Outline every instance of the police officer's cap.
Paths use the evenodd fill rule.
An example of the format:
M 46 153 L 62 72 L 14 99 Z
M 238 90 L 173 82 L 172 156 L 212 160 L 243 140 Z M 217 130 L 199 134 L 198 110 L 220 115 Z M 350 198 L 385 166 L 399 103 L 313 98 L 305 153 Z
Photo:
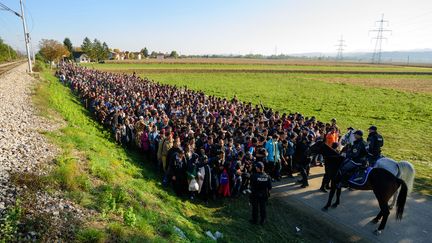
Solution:
M 262 170 L 264 168 L 264 164 L 262 162 L 258 162 L 256 165 L 256 169 L 257 168 Z
M 373 125 L 369 127 L 369 130 L 376 131 L 377 129 L 377 127 Z
M 358 130 L 353 133 L 356 135 L 363 136 L 363 132 L 360 130 Z

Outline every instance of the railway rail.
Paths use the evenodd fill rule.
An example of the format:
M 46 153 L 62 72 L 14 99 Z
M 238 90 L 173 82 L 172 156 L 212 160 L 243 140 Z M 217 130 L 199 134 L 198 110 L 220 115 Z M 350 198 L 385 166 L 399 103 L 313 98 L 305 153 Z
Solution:
M 22 60 L 14 62 L 13 62 L 2 64 L 0 64 L 0 76 L 4 74 L 10 70 L 26 62 L 24 61 L 26 60 Z

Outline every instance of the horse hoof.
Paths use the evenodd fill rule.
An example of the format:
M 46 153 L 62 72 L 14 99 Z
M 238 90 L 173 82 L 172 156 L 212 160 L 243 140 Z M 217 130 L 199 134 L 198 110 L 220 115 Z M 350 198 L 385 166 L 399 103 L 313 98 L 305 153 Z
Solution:
M 378 230 L 378 229 L 374 231 L 374 233 L 377 237 L 378 236 L 382 234 L 382 230 Z
M 375 224 L 377 224 L 379 221 L 380 220 L 375 218 L 371 220 L 370 223 Z
M 334 203 L 336 204 L 331 205 L 332 208 L 337 208 L 338 204 Z
M 321 210 L 325 212 L 329 211 L 328 210 L 328 206 L 326 206 L 321 209 Z

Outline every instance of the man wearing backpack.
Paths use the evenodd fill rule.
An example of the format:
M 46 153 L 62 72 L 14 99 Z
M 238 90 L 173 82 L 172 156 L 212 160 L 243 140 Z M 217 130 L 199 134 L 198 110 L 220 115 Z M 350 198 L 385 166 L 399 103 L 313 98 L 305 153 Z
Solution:
M 252 206 L 252 218 L 250 221 L 251 224 L 258 224 L 258 210 L 260 214 L 260 224 L 263 225 L 266 219 L 266 204 L 268 200 L 272 186 L 271 182 L 271 178 L 264 172 L 264 164 L 261 162 L 257 162 L 255 168 L 256 166 L 256 173 L 253 174 L 251 178 L 251 187 L 250 202 Z

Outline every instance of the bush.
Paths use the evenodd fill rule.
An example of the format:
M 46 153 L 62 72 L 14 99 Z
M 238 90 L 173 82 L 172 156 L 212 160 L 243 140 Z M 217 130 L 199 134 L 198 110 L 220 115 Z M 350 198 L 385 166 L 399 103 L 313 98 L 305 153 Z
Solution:
M 124 213 L 123 220 L 124 218 L 124 223 L 129 226 L 135 226 L 136 222 L 136 216 L 133 210 L 133 207 L 130 206 Z
M 89 228 L 87 229 L 85 229 L 77 233 L 77 237 L 76 238 L 77 242 L 81 242 L 85 243 L 90 242 L 88 243 L 101 242 L 105 242 L 106 240 L 105 234 L 104 232 L 97 229 Z
M 19 239 L 17 239 L 18 229 L 18 225 L 20 220 L 22 216 L 22 210 L 20 206 L 20 202 L 21 201 L 17 200 L 16 205 L 10 209 L 9 210 L 6 215 L 0 222 L 0 242 L 2 243 L 4 242 L 19 241 Z

